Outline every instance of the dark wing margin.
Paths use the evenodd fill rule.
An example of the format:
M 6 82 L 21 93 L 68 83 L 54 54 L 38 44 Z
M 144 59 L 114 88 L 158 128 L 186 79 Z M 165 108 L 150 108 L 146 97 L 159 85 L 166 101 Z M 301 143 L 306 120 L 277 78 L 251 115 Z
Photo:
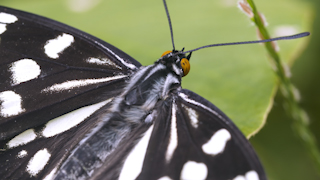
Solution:
M 45 123 L 49 120 L 71 111 L 87 105 L 93 104 L 114 97 L 120 93 L 128 76 L 141 66 L 141 64 L 125 53 L 113 46 L 103 41 L 88 34 L 66 25 L 40 16 L 4 7 L 0 7 L 0 112 L 0 140 L 4 140 L 12 137 L 31 127 L 37 126 Z
M 267 179 L 261 164 L 257 156 L 248 141 L 240 131 L 227 116 L 211 103 L 198 95 L 188 90 L 183 89 L 161 103 L 156 110 L 158 115 L 154 121 L 154 127 L 144 159 L 143 165 L 137 179 L 208 179 L 221 180 L 239 178 L 250 179 L 248 178 L 264 180 Z

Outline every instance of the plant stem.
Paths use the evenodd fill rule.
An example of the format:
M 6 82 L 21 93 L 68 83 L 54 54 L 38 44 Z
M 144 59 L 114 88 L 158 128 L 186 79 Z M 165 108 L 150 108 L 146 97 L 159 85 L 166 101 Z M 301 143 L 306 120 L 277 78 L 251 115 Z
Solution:
M 318 174 L 320 175 L 320 152 L 317 146 L 315 137 L 309 128 L 309 121 L 308 117 L 306 113 L 299 105 L 297 96 L 295 92 L 297 92 L 290 80 L 287 71 L 285 67 L 281 61 L 279 56 L 271 42 L 266 42 L 265 46 L 271 58 L 271 62 L 275 64 L 275 72 L 279 79 L 280 86 L 280 90 L 284 98 L 285 102 L 284 106 L 287 114 L 292 118 L 293 122 L 292 124 L 293 130 L 301 139 L 304 144 L 309 152 L 316 167 Z M 253 0 L 247 0 L 247 1 L 251 8 L 253 15 L 252 19 L 259 31 L 259 32 L 263 39 L 269 39 L 270 37 L 265 27 L 263 20 L 260 15 L 255 6 Z

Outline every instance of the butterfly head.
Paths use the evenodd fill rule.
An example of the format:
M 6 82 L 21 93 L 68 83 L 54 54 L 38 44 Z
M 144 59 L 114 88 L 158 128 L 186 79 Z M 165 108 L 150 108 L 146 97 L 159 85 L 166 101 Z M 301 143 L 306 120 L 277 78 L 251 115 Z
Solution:
M 183 73 L 181 75 L 182 77 L 187 75 L 189 73 L 190 69 L 190 63 L 189 63 L 192 52 L 187 55 L 186 57 L 185 52 L 182 51 L 185 49 L 183 49 L 180 51 L 175 50 L 169 51 L 165 51 L 162 55 L 160 59 L 163 62 L 167 64 L 173 64 L 175 65 L 182 70 Z

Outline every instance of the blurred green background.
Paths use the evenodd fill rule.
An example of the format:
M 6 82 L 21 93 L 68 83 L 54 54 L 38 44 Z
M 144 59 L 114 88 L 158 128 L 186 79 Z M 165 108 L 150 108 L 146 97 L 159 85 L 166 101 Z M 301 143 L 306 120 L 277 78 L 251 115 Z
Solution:
M 283 110 L 281 97 L 277 94 L 277 79 L 274 74 L 264 47 L 258 44 L 248 45 L 210 48 L 193 53 L 191 61 L 191 72 L 183 79 L 182 86 L 193 91 L 209 100 L 229 116 L 247 137 L 251 136 L 264 125 L 263 129 L 250 139 L 264 165 L 270 180 L 278 180 L 289 179 L 293 180 L 310 179 L 320 179 L 302 144 L 291 130 L 291 124 Z M 164 51 L 172 49 L 169 29 L 162 2 L 161 0 L 148 1 L 144 0 L 131 1 L 127 0 L 0 0 L 1 5 L 23 10 L 51 18 L 82 30 L 100 38 L 119 48 L 139 61 L 144 65 L 149 65 L 159 58 Z M 307 111 L 311 120 L 310 127 L 320 140 L 319 123 L 320 111 L 316 110 L 320 107 L 320 85 L 318 80 L 320 63 L 317 58 L 319 53 L 319 15 L 320 4 L 319 0 L 261 0 L 255 0 L 256 5 L 259 11 L 265 15 L 269 24 L 268 28 L 272 36 L 282 35 L 281 32 L 294 33 L 311 30 L 312 36 L 302 39 L 279 42 L 281 58 L 292 66 L 292 80 L 301 93 L 301 104 Z M 204 0 L 200 1 L 188 0 L 167 0 L 173 25 L 176 48 L 180 49 L 184 47 L 188 50 L 207 44 L 250 40 L 257 39 L 256 31 L 251 21 L 238 9 L 236 0 Z

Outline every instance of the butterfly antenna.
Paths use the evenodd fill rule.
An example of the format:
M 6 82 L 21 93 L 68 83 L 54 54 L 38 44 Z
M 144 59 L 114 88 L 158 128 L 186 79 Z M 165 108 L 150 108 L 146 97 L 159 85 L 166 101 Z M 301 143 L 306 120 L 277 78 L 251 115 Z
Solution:
M 167 1 L 163 0 L 164 5 L 168 21 L 170 29 L 171 37 L 172 44 L 173 48 L 174 51 L 175 49 L 174 41 L 173 34 L 172 25 L 169 13 L 166 2 Z
M 188 53 L 202 49 L 210 47 L 221 46 L 235 45 L 244 44 L 262 43 L 267 42 L 282 40 L 287 40 L 301 38 L 307 36 L 311 35 L 310 34 L 309 32 L 304 32 L 302 33 L 301 33 L 289 36 L 285 36 L 274 38 L 262 40 L 250 41 L 236 42 L 226 43 L 214 44 L 203 46 L 190 50 L 184 52 L 184 54 Z

